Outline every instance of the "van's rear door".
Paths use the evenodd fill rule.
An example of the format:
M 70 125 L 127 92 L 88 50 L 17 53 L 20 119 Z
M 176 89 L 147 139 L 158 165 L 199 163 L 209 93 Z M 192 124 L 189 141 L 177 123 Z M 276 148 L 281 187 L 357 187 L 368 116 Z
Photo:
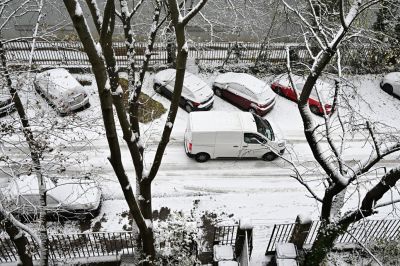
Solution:
M 217 157 L 239 157 L 240 151 L 242 147 L 241 146 L 241 137 L 242 133 L 240 132 L 217 132 L 216 134 L 215 147 L 214 156 Z

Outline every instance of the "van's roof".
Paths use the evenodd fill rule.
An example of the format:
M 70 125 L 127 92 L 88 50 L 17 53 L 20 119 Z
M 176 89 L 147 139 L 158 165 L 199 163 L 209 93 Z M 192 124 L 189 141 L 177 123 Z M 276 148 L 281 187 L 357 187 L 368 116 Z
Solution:
M 191 112 L 189 116 L 191 127 L 191 132 L 204 132 L 211 131 L 209 132 L 222 131 L 239 131 L 256 132 L 257 130 L 253 115 L 249 112 L 221 111 L 201 111 L 199 112 Z

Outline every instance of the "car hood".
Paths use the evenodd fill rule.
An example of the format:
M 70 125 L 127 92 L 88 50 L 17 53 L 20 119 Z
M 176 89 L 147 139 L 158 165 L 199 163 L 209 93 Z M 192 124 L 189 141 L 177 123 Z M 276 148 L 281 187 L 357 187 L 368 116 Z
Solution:
M 60 202 L 62 206 L 69 208 L 80 208 L 91 207 L 89 205 L 98 205 L 101 197 L 101 191 L 99 188 L 97 183 L 91 180 L 64 179 L 58 181 L 57 186 L 47 192 L 52 196 Z

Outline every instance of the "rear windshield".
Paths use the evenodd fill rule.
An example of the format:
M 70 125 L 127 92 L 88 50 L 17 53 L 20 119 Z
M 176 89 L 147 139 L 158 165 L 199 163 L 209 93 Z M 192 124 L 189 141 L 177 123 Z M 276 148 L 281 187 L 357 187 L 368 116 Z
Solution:
M 269 122 L 268 121 L 263 119 L 257 115 L 253 114 L 253 116 L 255 120 L 257 128 L 257 132 L 261 134 L 271 141 L 274 141 L 275 139 L 273 131 L 271 126 Z

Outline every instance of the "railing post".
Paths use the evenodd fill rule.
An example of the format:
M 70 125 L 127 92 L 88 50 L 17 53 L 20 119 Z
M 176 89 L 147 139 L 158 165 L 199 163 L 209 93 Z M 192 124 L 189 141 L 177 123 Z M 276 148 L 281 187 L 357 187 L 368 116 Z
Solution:
M 294 244 L 297 248 L 298 250 L 302 249 L 305 241 L 307 237 L 312 224 L 311 218 L 300 215 L 298 215 L 296 219 L 292 235 L 289 241 L 289 242 Z
M 243 250 L 244 242 L 246 239 L 252 242 L 252 238 L 253 226 L 250 219 L 241 219 L 239 222 L 239 226 L 237 231 L 235 245 L 235 255 L 237 258 L 241 256 L 242 250 Z M 248 243 L 248 247 L 250 248 L 249 256 L 251 256 L 251 251 L 252 243 Z M 246 237 L 246 232 L 247 234 L 247 239 Z

